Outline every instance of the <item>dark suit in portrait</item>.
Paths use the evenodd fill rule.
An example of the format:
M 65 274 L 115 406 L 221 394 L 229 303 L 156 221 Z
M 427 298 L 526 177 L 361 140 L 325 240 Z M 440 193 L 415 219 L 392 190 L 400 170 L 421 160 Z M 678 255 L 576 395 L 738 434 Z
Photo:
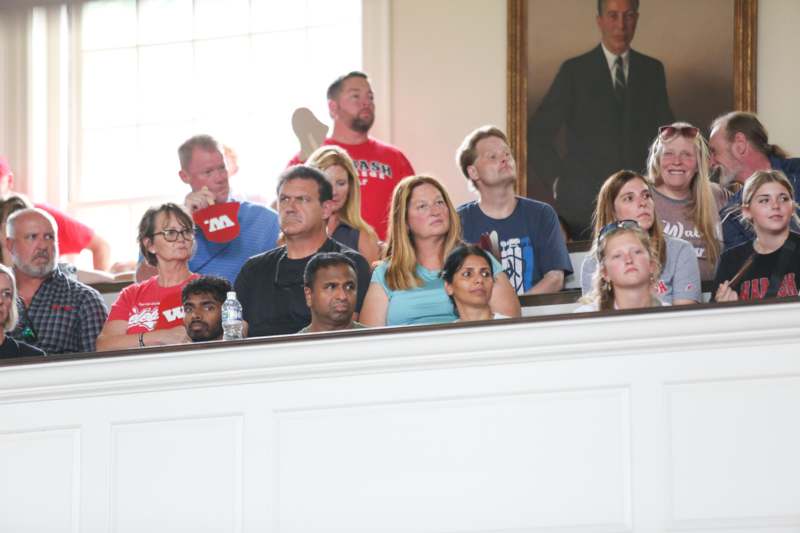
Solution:
M 663 63 L 630 49 L 626 86 L 619 96 L 615 92 L 611 71 L 602 47 L 598 46 L 587 53 L 562 63 L 554 81 L 528 125 L 528 147 L 529 174 L 546 184 L 552 183 L 555 178 L 559 178 L 555 190 L 557 211 L 568 223 L 575 238 L 590 238 L 588 230 L 597 193 L 604 180 L 619 169 L 645 170 L 648 146 L 656 135 L 659 126 L 673 122 L 673 115 L 669 105 Z M 559 153 L 557 141 L 563 126 L 566 154 Z

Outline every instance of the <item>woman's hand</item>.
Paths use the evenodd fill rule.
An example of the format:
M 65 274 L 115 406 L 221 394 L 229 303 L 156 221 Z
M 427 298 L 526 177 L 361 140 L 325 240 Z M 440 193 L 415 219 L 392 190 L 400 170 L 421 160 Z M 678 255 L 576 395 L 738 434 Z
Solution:
M 717 302 L 738 301 L 738 295 L 730 286 L 730 282 L 725 280 L 717 289 L 715 295 L 715 299 Z

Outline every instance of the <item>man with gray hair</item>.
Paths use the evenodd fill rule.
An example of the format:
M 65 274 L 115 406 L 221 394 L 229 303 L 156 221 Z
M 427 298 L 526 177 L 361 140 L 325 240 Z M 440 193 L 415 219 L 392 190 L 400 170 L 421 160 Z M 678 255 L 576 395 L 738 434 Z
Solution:
M 107 310 L 101 296 L 96 290 L 70 278 L 57 268 L 56 260 L 58 256 L 57 225 L 51 215 L 37 207 L 17 211 L 9 217 L 6 227 L 7 246 L 13 262 L 18 292 L 16 303 L 20 321 L 10 335 L 14 338 L 40 348 L 48 354 L 94 352 L 96 339 L 107 317 Z
M 755 114 L 741 111 L 734 111 L 718 117 L 712 122 L 709 143 L 712 165 L 720 170 L 723 185 L 733 182 L 743 185 L 747 179 L 757 171 L 773 169 L 782 171 L 794 186 L 796 203 L 800 197 L 800 159 L 787 157 L 786 153 L 778 146 L 769 143 L 768 134 L 766 129 Z M 725 250 L 753 240 L 755 236 L 752 228 L 743 224 L 739 216 L 742 197 L 741 190 L 732 197 L 720 212 Z M 792 231 L 800 231 L 792 221 Z
M 184 202 L 186 209 L 193 217 L 197 226 L 195 238 L 196 250 L 189 264 L 191 271 L 199 274 L 220 276 L 233 282 L 247 258 L 276 247 L 280 230 L 277 212 L 264 206 L 246 201 L 234 201 L 231 194 L 228 169 L 221 144 L 212 136 L 203 134 L 191 137 L 178 148 L 180 167 L 179 178 L 192 188 Z M 137 272 L 137 280 L 141 281 L 156 274 L 155 269 L 140 262 Z M 203 216 L 195 216 L 199 211 Z

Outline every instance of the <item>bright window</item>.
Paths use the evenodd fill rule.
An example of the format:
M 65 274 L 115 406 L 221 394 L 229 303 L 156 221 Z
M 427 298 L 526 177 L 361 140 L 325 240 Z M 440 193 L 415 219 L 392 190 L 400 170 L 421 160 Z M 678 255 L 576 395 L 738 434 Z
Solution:
M 95 228 L 113 244 L 115 260 L 135 258 L 135 229 L 146 206 L 166 201 L 181 202 L 188 189 L 178 178 L 177 146 L 194 133 L 209 133 L 236 150 L 240 172 L 231 179 L 234 193 L 268 202 L 274 197 L 275 178 L 300 147 L 291 127 L 291 116 L 296 107 L 309 107 L 322 120 L 328 120 L 324 93 L 329 83 L 339 74 L 362 67 L 361 0 L 95 0 L 75 9 L 71 16 L 75 67 L 72 78 L 76 107 L 72 114 L 71 172 L 68 193 L 70 211 Z

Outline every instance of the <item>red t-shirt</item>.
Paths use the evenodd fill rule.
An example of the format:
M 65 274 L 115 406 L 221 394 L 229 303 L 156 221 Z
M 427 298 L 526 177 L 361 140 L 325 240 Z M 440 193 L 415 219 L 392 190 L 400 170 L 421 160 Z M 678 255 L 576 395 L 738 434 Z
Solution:
M 377 232 L 381 239 L 385 239 L 388 222 L 387 218 L 393 192 L 397 183 L 403 178 L 414 174 L 414 169 L 408 160 L 400 150 L 392 146 L 371 138 L 364 143 L 355 145 L 341 143 L 329 138 L 324 141 L 324 145 L 335 145 L 344 149 L 353 160 L 360 179 L 361 201 L 361 215 Z M 302 162 L 298 154 L 290 161 L 289 165 L 294 165 Z
M 142 333 L 162 329 L 167 329 L 183 324 L 183 307 L 181 303 L 181 291 L 188 282 L 199 277 L 198 273 L 192 275 L 179 285 L 168 287 L 159 286 L 157 280 L 158 276 L 154 276 L 143 282 L 130 285 L 124 288 L 112 306 L 107 321 L 122 320 L 127 322 L 127 333 Z
M 59 254 L 75 254 L 79 253 L 88 246 L 94 235 L 94 231 L 90 228 L 73 217 L 49 205 L 36 203 L 35 207 L 42 209 L 51 215 L 55 220 L 58 226 L 58 236 Z

